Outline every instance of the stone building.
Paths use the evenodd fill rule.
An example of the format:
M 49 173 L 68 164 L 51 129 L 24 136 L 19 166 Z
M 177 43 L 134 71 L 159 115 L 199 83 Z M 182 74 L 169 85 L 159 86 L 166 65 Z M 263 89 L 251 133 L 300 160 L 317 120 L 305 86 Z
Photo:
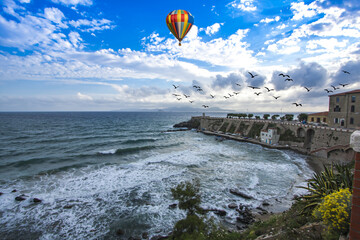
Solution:
M 335 94 L 329 96 L 329 112 L 328 116 L 329 120 L 329 126 L 334 127 L 351 128 L 356 129 L 360 129 L 360 89 L 356 90 Z
M 308 114 L 307 122 L 310 123 L 314 123 L 329 124 L 328 117 L 329 112 L 318 112 L 320 113 L 316 113 Z
M 280 136 L 281 135 L 277 134 L 277 129 L 275 128 L 269 128 L 268 131 L 264 130 L 261 131 L 261 142 L 269 144 L 277 144 L 279 140 Z

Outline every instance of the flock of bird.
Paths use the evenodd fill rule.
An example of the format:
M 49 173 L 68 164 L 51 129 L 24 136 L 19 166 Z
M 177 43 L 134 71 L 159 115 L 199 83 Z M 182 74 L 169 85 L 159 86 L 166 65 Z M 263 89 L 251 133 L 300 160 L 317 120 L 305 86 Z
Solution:
M 195 100 L 190 100 L 190 95 L 175 93 L 171 95 L 175 96 L 178 101 L 183 100 L 182 96 L 186 99 L 191 103 L 195 102 L 193 101 Z M 278 74 L 279 77 L 283 77 L 285 82 L 294 82 L 294 80 L 287 74 L 282 73 Z M 239 94 L 240 92 L 233 91 L 233 92 L 223 96 L 226 99 L 228 99 L 235 96 Z M 332 85 L 331 84 L 332 89 L 323 89 L 328 93 L 332 93 L 337 90 L 341 88 L 336 86 Z M 203 92 L 203 90 L 200 86 L 196 85 L 192 85 L 196 92 Z M 276 90 L 268 87 L 264 87 L 265 90 L 266 88 L 266 93 L 269 93 Z M 248 87 L 254 90 L 259 90 L 262 88 L 255 86 L 253 86 L 249 85 Z M 303 107 L 302 103 L 293 102 L 292 105 L 294 105 L 297 107 Z M 248 72 L 251 78 L 255 78 L 259 75 Z M 302 87 L 309 93 L 312 89 L 308 87 L 304 86 Z M 346 83 L 340 83 L 339 86 L 345 87 L 350 84 Z M 255 91 L 254 94 L 258 96 L 262 94 L 262 92 L 260 91 Z M 278 96 L 272 95 L 272 97 L 276 100 L 280 98 L 282 96 Z M 179 88 L 181 86 L 177 86 L 173 84 L 173 86 L 175 90 Z M 343 70 L 341 71 L 346 74 L 350 74 L 350 72 Z M 210 95 L 211 99 L 215 99 L 215 95 L 211 94 Z M 209 108 L 209 106 L 207 105 L 202 105 L 203 108 Z M 237 83 L 235 84 L 239 87 L 241 87 L 241 84 Z

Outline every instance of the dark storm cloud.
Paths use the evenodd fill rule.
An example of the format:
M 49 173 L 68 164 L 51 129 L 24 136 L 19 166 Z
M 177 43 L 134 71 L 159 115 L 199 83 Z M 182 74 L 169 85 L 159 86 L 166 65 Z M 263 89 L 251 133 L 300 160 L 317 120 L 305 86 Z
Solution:
M 264 84 L 266 78 L 263 76 L 259 75 L 253 78 L 250 77 L 250 74 L 246 81 L 248 84 L 248 85 L 260 87 Z
M 216 79 L 212 82 L 212 87 L 215 88 L 224 88 L 230 86 L 234 89 L 237 89 L 238 87 L 236 84 L 244 85 L 244 81 L 243 77 L 240 74 L 232 73 L 227 76 L 228 77 L 224 77 L 221 75 L 216 75 Z
M 318 24 L 310 25 L 310 30 L 312 31 L 321 32 L 325 30 L 327 26 L 328 27 L 332 24 L 330 23 L 316 23 Z
M 359 82 L 360 68 L 360 61 L 350 61 L 343 65 L 333 77 L 333 82 L 336 86 L 337 85 L 340 83 L 347 83 L 351 84 L 352 83 Z M 350 72 L 350 74 L 347 74 L 341 71 L 344 70 Z
M 294 85 L 296 86 L 317 87 L 323 86 L 326 82 L 328 78 L 328 74 L 326 69 L 317 63 L 307 63 L 301 62 L 299 67 L 283 74 L 288 74 L 293 81 L 291 82 L 284 80 L 287 78 L 279 76 L 280 71 L 274 71 L 272 77 L 271 81 L 274 85 L 277 90 L 281 90 L 289 88 Z

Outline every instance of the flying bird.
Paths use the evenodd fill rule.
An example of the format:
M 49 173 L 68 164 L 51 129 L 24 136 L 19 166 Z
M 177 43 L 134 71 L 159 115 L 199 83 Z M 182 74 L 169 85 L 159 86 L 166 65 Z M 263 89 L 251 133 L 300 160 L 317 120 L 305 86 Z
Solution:
M 259 87 L 249 86 L 248 85 L 249 88 L 256 89 L 261 89 Z
M 177 98 L 178 102 L 179 101 L 183 98 Z
M 312 89 L 305 87 L 304 87 L 307 91 L 308 92 Z
M 201 105 L 205 108 L 208 108 L 210 106 L 205 105 Z
M 191 96 L 184 94 L 182 94 L 186 97 L 184 98 L 189 98 Z
M 231 95 L 229 92 L 229 95 L 228 93 L 229 97 L 233 97 L 235 95 Z
M 334 90 L 341 89 L 332 85 L 330 86 L 333 87 Z
M 171 94 L 174 95 L 176 97 L 181 96 L 178 94 Z
M 172 86 L 176 89 L 180 86 L 179 85 L 177 86 L 173 84 Z
M 286 76 L 282 73 L 281 73 L 277 76 L 280 76 L 284 77 Z
M 346 74 L 350 74 L 351 73 L 345 70 L 342 70 L 342 72 Z
M 296 105 L 296 107 L 301 106 L 303 105 L 300 103 L 291 103 Z
M 251 72 L 247 72 L 250 74 L 251 78 L 253 78 L 257 76 L 259 76 L 255 74 L 254 76 Z
M 276 99 L 280 98 L 280 96 L 275 97 L 277 96 L 272 96 Z
M 258 96 L 262 93 L 260 92 L 256 92 L 253 94 L 256 94 Z
M 195 88 L 200 88 L 200 86 L 194 85 L 192 86 Z
M 268 92 L 273 91 L 275 89 L 270 89 L 267 87 L 264 88 L 267 89 Z
M 241 87 L 241 84 L 237 83 L 235 84 L 240 87 Z
M 241 92 L 232 92 L 236 95 L 237 95 Z
M 286 78 L 285 81 L 292 81 L 294 80 L 290 78 Z
M 197 91 L 203 91 L 203 89 L 199 88 L 198 87 Z
M 195 101 L 193 100 L 189 100 L 190 103 L 193 103 Z
M 230 98 L 228 96 L 224 96 L 225 100 L 226 99 Z
M 340 83 L 339 86 L 340 84 L 343 88 L 344 87 L 348 85 L 350 84 L 344 84 Z
M 210 93 L 211 98 L 215 98 L 215 96 L 211 94 Z
M 327 93 L 334 92 L 332 90 L 324 89 Z

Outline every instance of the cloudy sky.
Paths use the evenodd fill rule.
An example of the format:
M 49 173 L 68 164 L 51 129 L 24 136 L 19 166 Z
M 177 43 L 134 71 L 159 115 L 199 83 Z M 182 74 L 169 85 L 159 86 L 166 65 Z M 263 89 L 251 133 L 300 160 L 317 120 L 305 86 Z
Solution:
M 0 111 L 87 111 L 176 109 L 181 110 L 201 109 L 203 104 L 208 105 L 207 111 L 223 109 L 239 112 L 307 112 L 326 111 L 328 107 L 328 95 L 324 89 L 332 89 L 331 84 L 339 88 L 334 93 L 360 89 L 360 0 L 329 1 L 227 0 L 138 1 L 98 0 L 0 0 Z M 194 25 L 180 46 L 167 28 L 165 18 L 169 12 L 178 9 L 186 9 L 195 17 Z M 279 73 L 288 74 L 294 81 L 287 81 Z M 204 91 L 197 91 L 192 85 L 199 85 Z M 296 107 L 293 102 L 302 103 L 303 107 Z M 347 87 L 340 87 L 339 83 L 348 83 Z M 249 85 L 261 88 L 256 90 L 250 89 Z M 252 79 L 248 72 L 258 75 Z M 172 94 L 179 94 L 180 101 Z M 275 90 L 269 92 L 264 87 Z M 309 93 L 304 87 L 311 89 Z

